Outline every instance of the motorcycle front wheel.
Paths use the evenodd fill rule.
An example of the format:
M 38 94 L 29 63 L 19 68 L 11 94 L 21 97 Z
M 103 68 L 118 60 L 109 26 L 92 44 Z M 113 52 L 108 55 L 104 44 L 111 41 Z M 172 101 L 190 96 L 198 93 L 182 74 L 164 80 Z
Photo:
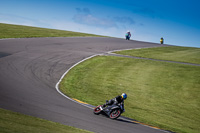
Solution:
M 95 108 L 94 107 L 93 113 L 97 115 L 99 115 L 101 112 L 100 106 L 102 105 L 100 105 L 98 106 Z
M 118 109 L 116 109 L 111 112 L 109 117 L 112 119 L 116 119 L 121 115 L 121 111 Z

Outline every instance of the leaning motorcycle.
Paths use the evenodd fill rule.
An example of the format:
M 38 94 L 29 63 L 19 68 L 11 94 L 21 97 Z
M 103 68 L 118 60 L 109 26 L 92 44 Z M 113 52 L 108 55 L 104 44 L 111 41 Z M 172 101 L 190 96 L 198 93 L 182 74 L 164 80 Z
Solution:
M 93 112 L 95 113 L 93 114 L 100 115 L 98 114 L 103 114 L 103 113 L 107 115 L 108 117 L 112 119 L 116 119 L 124 112 L 123 109 L 122 104 L 116 104 L 118 105 L 113 105 L 105 107 L 102 106 L 104 105 L 100 105 L 96 107 L 95 107 Z

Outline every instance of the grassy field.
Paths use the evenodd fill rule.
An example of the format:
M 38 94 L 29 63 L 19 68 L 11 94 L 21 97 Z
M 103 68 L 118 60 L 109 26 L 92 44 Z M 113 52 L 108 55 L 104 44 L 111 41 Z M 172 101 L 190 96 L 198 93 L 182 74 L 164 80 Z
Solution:
M 37 118 L 30 116 L 24 115 L 19 113 L 8 111 L 9 110 L 0 109 L 0 132 L 3 133 L 91 133 L 91 132 L 84 130 L 83 130 L 68 126 L 53 122 Z
M 124 92 L 128 93 L 128 97 L 125 103 L 126 112 L 123 115 L 154 126 L 173 131 L 183 133 L 198 133 L 200 130 L 200 96 L 199 98 L 200 90 L 200 67 L 180 64 L 162 62 L 146 60 L 134 59 L 119 57 L 99 56 L 86 61 L 73 68 L 64 78 L 60 85 L 61 90 L 67 95 L 69 96 L 94 105 L 98 105 L 104 103 L 106 99 L 110 99 Z
M 82 33 L 69 31 L 59 30 L 43 28 L 34 27 L 26 26 L 15 25 L 0 23 L 0 38 L 23 38 L 40 37 L 75 37 L 80 36 L 78 37 L 92 36 L 96 36 L 100 37 L 101 36 L 97 35 Z
M 176 61 L 190 63 L 200 64 L 200 48 L 185 47 L 172 46 L 168 47 L 163 47 L 153 48 L 135 49 L 132 50 L 118 51 L 114 53 L 120 54 L 133 56 L 149 58 L 165 60 Z

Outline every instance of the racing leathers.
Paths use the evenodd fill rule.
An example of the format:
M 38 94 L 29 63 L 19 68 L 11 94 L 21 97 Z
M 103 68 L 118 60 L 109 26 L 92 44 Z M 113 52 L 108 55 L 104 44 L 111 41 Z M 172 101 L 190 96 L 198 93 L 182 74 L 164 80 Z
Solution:
M 121 104 L 122 105 L 122 109 L 124 113 L 125 112 L 124 105 L 124 98 L 123 100 L 122 96 L 118 95 L 120 96 L 115 97 L 115 98 L 108 100 L 110 101 L 106 101 L 106 103 L 102 106 L 105 107 L 107 105 L 111 105 L 116 104 L 114 105 Z

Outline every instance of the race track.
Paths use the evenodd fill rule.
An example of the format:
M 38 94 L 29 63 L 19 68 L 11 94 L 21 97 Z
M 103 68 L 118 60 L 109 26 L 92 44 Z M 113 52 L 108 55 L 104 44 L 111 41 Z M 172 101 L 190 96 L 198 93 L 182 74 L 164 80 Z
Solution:
M 105 117 L 94 115 L 91 109 L 71 101 L 62 96 L 56 91 L 55 86 L 63 74 L 72 66 L 76 63 L 90 56 L 103 53 L 114 50 L 134 48 L 155 47 L 165 46 L 160 44 L 132 41 L 127 41 L 123 39 L 90 37 L 73 37 L 69 38 L 38 38 L 16 39 L 4 39 L 0 40 L 0 108 L 6 109 L 41 118 L 71 126 L 95 132 L 104 133 L 160 133 L 165 131 L 151 128 L 140 124 L 121 120 L 111 120 Z

